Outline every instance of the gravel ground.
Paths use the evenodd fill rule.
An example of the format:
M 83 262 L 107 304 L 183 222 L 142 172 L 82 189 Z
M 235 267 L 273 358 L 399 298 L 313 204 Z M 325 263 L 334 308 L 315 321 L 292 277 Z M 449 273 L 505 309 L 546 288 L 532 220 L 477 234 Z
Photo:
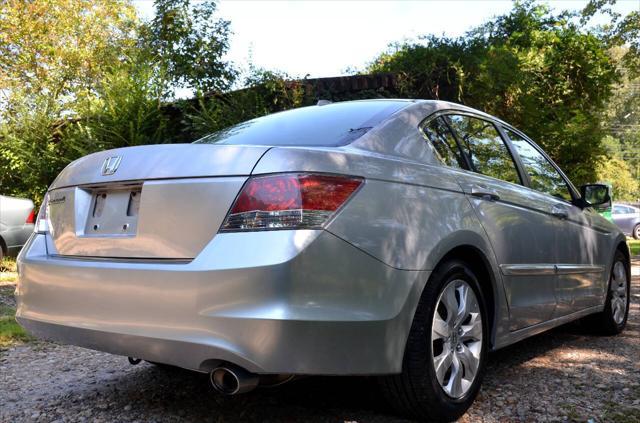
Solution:
M 125 358 L 73 347 L 37 342 L 11 348 L 0 353 L 0 422 L 28 421 L 151 422 L 209 421 L 213 422 L 262 421 L 375 422 L 400 421 L 384 403 L 373 380 L 368 378 L 333 378 L 319 377 L 303 379 L 278 388 L 260 389 L 240 397 L 224 398 L 212 393 L 205 375 L 179 370 L 164 370 L 146 363 L 131 367 Z M 490 355 L 487 373 L 480 396 L 461 422 L 557 421 L 640 422 L 640 277 L 634 277 L 632 307 L 627 330 L 621 335 L 613 338 L 587 336 L 580 325 L 568 325 L 524 341 Z

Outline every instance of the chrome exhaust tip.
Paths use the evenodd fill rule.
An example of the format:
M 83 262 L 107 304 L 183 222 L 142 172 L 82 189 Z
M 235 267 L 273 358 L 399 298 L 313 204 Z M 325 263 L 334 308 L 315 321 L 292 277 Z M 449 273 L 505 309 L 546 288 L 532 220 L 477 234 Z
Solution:
M 234 395 L 244 393 L 251 391 L 257 387 L 259 383 L 259 376 L 239 367 L 231 365 L 225 365 L 213 369 L 210 374 L 210 381 L 214 389 L 220 393 L 226 395 Z

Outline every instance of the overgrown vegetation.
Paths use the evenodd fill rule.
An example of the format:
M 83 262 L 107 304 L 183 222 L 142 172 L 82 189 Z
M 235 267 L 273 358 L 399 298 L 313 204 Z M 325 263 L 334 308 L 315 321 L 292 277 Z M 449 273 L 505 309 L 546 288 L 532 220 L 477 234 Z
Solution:
M 376 59 L 369 67 L 369 72 L 394 72 L 402 78 L 402 96 L 441 99 L 466 104 L 503 118 L 534 138 L 578 184 L 596 181 L 618 163 L 604 163 L 604 173 L 598 175 L 598 169 L 607 153 L 602 141 L 611 123 L 623 113 L 607 114 L 614 90 L 624 90 L 622 70 L 634 62 L 637 53 L 618 35 L 635 31 L 640 26 L 638 13 L 626 20 L 626 32 L 614 25 L 622 17 L 611 16 L 613 28 L 606 27 L 593 31 L 586 27 L 591 14 L 606 7 L 607 1 L 592 1 L 582 16 L 568 13 L 553 14 L 547 6 L 533 1 L 515 2 L 512 12 L 498 17 L 458 38 L 428 36 L 419 41 L 395 45 Z M 621 191 L 626 198 L 638 195 L 638 186 L 627 186 Z M 635 68 L 625 73 L 631 75 L 637 73 Z M 627 168 L 617 170 L 630 174 Z
M 456 39 L 430 36 L 414 42 L 395 45 L 375 59 L 363 73 L 392 72 L 398 81 L 393 90 L 364 91 L 347 95 L 306 90 L 305 81 L 291 81 L 287 75 L 250 66 L 243 72 L 223 59 L 229 45 L 229 22 L 217 18 L 215 1 L 155 0 L 156 16 L 149 22 L 140 21 L 129 1 L 41 0 L 30 2 L 7 0 L 0 5 L 0 183 L 4 194 L 26 196 L 38 202 L 57 173 L 74 159 L 98 150 L 141 144 L 191 141 L 202 135 L 260 115 L 315 103 L 317 96 L 333 100 L 397 96 L 444 99 L 464 103 L 496 115 L 518 126 L 540 143 L 576 182 L 612 181 L 617 199 L 638 199 L 640 162 L 636 155 L 639 147 L 640 108 L 639 79 L 640 12 L 620 17 L 608 11 L 613 0 L 592 0 L 581 14 L 551 13 L 548 8 L 534 1 L 515 2 L 512 10 Z M 610 25 L 594 28 L 587 25 L 594 14 L 609 14 Z M 188 89 L 196 95 L 192 101 L 172 101 L 177 91 Z
M 9 280 L 9 278 L 14 279 L 16 274 L 16 259 L 13 257 L 3 256 L 0 262 L 0 275 L 4 278 L 0 278 L 0 281 Z
M 16 271 L 16 263 L 14 259 L 4 257 L 0 263 L 0 350 L 20 342 L 28 342 L 31 338 L 27 334 L 22 327 L 19 326 L 15 319 L 15 308 L 6 304 L 12 304 L 17 276 Z
M 27 342 L 32 339 L 15 320 L 15 309 L 11 307 L 0 305 L 0 350 L 16 344 L 16 343 Z

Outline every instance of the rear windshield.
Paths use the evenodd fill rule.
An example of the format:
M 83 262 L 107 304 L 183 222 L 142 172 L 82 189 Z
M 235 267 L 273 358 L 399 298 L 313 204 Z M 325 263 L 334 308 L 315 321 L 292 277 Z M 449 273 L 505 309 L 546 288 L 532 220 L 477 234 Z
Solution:
M 277 113 L 258 118 L 235 125 L 206 136 L 194 143 L 211 143 L 241 145 L 306 146 L 334 146 L 345 145 L 353 141 L 393 114 L 412 103 L 405 101 L 381 100 L 379 101 L 360 101 L 328 104 L 321 106 L 310 106 Z

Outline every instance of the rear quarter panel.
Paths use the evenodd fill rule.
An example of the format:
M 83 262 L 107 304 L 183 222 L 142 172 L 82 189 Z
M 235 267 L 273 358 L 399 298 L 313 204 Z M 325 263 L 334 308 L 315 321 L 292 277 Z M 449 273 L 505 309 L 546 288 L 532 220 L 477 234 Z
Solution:
M 508 328 L 506 304 L 500 276 L 494 256 L 478 218 L 453 175 L 454 171 L 439 165 L 426 164 L 397 157 L 386 157 L 380 154 L 347 148 L 334 149 L 274 148 L 265 154 L 254 170 L 253 174 L 263 174 L 291 171 L 320 172 L 343 174 L 364 177 L 365 183 L 353 198 L 344 206 L 325 229 L 391 267 L 407 271 L 424 270 L 433 270 L 440 260 L 455 247 L 466 245 L 474 247 L 484 254 L 491 267 L 496 308 L 495 312 L 496 336 L 500 336 L 504 330 Z

